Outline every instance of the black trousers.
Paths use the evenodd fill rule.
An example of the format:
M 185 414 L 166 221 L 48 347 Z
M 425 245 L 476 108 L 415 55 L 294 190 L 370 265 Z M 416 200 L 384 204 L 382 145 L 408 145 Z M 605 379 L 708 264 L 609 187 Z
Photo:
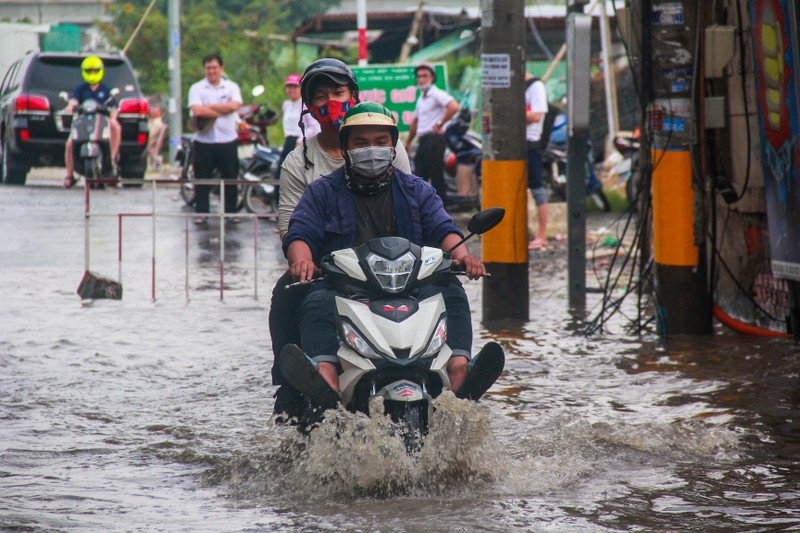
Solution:
M 444 157 L 446 146 L 446 140 L 444 135 L 430 133 L 419 138 L 419 144 L 414 159 L 414 173 L 425 180 L 430 182 L 443 202 L 446 202 L 447 190 L 447 186 L 444 179 Z
M 193 165 L 196 179 L 211 179 L 215 169 L 219 170 L 222 180 L 237 180 L 239 170 L 238 151 L 237 153 L 238 139 L 228 143 L 203 143 L 195 141 L 193 149 L 194 158 Z M 195 207 L 196 213 L 208 213 L 210 209 L 210 202 L 209 197 L 213 186 L 207 185 L 196 185 Z M 238 190 L 237 185 L 226 185 L 224 190 L 225 198 L 225 204 L 224 208 L 226 213 L 236 213 Z
M 277 363 L 280 352 L 285 345 L 290 343 L 300 345 L 300 308 L 310 285 L 296 286 L 287 290 L 286 286 L 293 282 L 291 272 L 287 270 L 277 282 L 273 290 L 268 320 L 273 352 L 273 365 L 271 371 L 273 385 L 286 385 L 287 383 L 281 372 Z

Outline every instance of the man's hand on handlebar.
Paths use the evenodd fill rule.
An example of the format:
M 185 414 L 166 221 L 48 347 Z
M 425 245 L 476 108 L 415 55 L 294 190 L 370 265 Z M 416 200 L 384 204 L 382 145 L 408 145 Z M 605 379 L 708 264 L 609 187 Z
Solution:
M 459 267 L 463 268 L 468 278 L 474 280 L 481 278 L 487 274 L 486 269 L 482 261 L 477 257 L 470 255 L 465 255 L 458 259 L 454 259 L 454 264 Z
M 309 281 L 315 276 L 317 268 L 313 261 L 309 260 L 302 260 L 296 262 L 291 265 L 290 269 L 292 277 L 296 282 L 304 283 Z

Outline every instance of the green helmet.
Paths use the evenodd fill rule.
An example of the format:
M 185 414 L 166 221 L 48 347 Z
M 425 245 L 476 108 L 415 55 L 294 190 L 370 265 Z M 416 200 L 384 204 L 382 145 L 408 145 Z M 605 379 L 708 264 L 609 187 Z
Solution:
M 340 146 L 346 147 L 350 127 L 367 125 L 376 126 L 385 126 L 390 128 L 393 144 L 397 144 L 399 137 L 399 133 L 396 121 L 391 111 L 381 104 L 376 102 L 363 102 L 355 105 L 347 111 L 342 122 L 339 133 Z
M 102 80 L 104 72 L 104 65 L 102 60 L 96 56 L 89 56 L 82 61 L 81 68 L 84 81 L 90 85 L 98 84 Z

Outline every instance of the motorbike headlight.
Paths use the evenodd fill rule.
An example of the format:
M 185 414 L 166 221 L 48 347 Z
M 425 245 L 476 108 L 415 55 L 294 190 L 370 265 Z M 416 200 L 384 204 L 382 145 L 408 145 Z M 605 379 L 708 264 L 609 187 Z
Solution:
M 444 317 L 439 320 L 429 341 L 427 346 L 421 356 L 424 358 L 438 353 L 445 343 L 447 339 L 447 327 L 446 318 Z
M 342 331 L 344 340 L 348 346 L 364 357 L 375 359 L 379 359 L 383 358 L 381 354 L 376 351 L 372 347 L 363 337 L 352 324 L 342 321 Z
M 402 292 L 405 288 L 407 284 L 414 267 L 415 257 L 411 252 L 408 252 L 396 259 L 391 260 L 375 254 L 370 254 L 366 259 L 367 264 L 379 282 L 383 290 L 392 293 Z

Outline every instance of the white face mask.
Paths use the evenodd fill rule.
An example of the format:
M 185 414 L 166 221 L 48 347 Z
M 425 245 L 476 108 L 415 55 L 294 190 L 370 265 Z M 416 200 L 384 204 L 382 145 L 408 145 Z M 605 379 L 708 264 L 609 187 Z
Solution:
M 424 84 L 418 84 L 417 87 L 419 90 L 424 92 L 428 90 L 432 87 L 432 83 L 428 83 Z
M 369 178 L 374 178 L 382 174 L 392 163 L 394 156 L 394 147 L 388 146 L 368 146 L 347 151 L 350 161 L 350 168 L 359 175 Z

